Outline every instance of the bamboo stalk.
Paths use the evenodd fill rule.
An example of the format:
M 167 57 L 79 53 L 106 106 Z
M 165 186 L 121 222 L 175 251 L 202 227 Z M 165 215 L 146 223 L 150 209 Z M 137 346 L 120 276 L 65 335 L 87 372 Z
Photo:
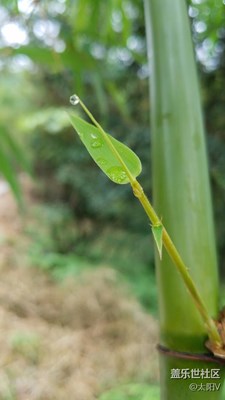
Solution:
M 218 312 L 218 278 L 214 231 L 203 123 L 197 77 L 185 0 L 145 0 L 145 8 L 148 50 L 150 65 L 150 93 L 153 175 L 153 185 L 154 207 L 169 232 L 185 263 L 190 269 L 189 271 L 211 316 L 216 319 Z M 162 261 L 156 256 L 157 277 L 159 292 L 160 326 L 160 336 L 161 344 L 178 352 L 201 353 L 205 352 L 206 329 L 177 272 L 172 267 L 172 262 L 165 253 Z M 169 377 L 172 366 L 177 364 L 176 359 L 168 359 L 161 355 L 162 400 L 189 399 L 219 399 L 221 391 L 210 393 L 205 392 L 194 394 L 184 384 L 181 380 L 177 380 L 175 391 Z M 187 360 L 179 360 L 180 368 L 187 368 Z M 192 361 L 192 368 L 198 365 L 196 361 Z

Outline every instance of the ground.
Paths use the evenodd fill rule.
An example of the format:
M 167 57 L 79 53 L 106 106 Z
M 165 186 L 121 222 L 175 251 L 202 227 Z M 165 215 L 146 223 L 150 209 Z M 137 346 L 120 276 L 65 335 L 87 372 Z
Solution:
M 0 400 L 87 400 L 97 399 L 100 393 L 106 389 L 127 382 L 146 382 L 157 381 L 158 377 L 157 355 L 155 348 L 157 341 L 157 325 L 154 319 L 146 313 L 125 287 L 118 283 L 117 273 L 106 265 L 82 274 L 77 279 L 69 278 L 61 284 L 35 266 L 31 266 L 27 260 L 26 253 L 29 243 L 29 238 L 25 233 L 27 220 L 32 204 L 36 201 L 30 184 L 25 178 L 22 183 L 26 193 L 28 213 L 23 216 L 19 213 L 15 202 L 9 190 L 4 190 L 0 197 L 0 332 Z

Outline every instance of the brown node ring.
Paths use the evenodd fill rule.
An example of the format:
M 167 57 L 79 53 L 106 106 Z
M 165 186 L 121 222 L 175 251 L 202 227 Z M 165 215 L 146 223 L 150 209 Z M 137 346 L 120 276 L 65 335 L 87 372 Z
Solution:
M 193 353 L 183 352 L 172 350 L 162 345 L 158 344 L 157 346 L 157 350 L 162 354 L 166 356 L 180 359 L 195 360 L 206 362 L 212 362 L 217 363 L 223 365 L 225 365 L 225 359 L 218 357 L 217 357 L 212 354 L 206 354 L 208 353 L 203 354 Z

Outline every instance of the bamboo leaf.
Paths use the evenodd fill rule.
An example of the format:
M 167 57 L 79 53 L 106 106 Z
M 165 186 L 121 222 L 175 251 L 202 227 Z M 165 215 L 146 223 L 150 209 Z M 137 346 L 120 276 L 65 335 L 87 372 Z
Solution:
M 19 145 L 16 140 L 14 140 L 4 126 L 0 126 L 0 141 L 1 145 L 3 144 L 9 151 L 9 152 L 13 157 L 22 167 L 25 171 L 31 174 L 31 166 L 25 154 L 25 153 Z
M 16 173 L 13 169 L 12 167 L 9 159 L 5 154 L 1 147 L 0 148 L 0 171 L 5 178 L 6 179 L 15 195 L 16 198 L 20 205 L 22 200 L 21 194 L 21 191 L 18 179 L 17 178 Z
M 126 184 L 130 182 L 130 179 L 124 167 L 125 166 L 126 168 L 134 178 L 140 174 L 142 169 L 141 163 L 138 157 L 131 149 L 108 134 L 103 136 L 101 130 L 91 124 L 90 124 L 73 114 L 69 114 L 71 123 L 75 129 L 86 148 L 93 159 L 99 167 L 114 183 L 121 184 Z M 121 157 L 122 163 L 119 159 L 116 154 L 117 154 Z
M 152 227 L 152 231 L 155 242 L 159 253 L 160 260 L 162 260 L 162 256 L 163 238 L 163 225 L 161 224 L 159 225 L 153 225 Z

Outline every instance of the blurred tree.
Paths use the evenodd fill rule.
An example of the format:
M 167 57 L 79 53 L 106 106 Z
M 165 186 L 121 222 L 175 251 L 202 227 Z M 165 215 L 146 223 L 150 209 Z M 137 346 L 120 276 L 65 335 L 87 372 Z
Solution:
M 84 0 L 72 2 L 56 1 L 40 2 L 18 1 L 17 8 L 6 8 L 2 33 L 2 53 L 5 67 L 10 66 L 13 60 L 16 66 L 20 63 L 30 64 L 30 74 L 36 86 L 42 90 L 42 96 L 35 96 L 34 105 L 42 110 L 29 115 L 25 114 L 22 123 L 23 127 L 33 131 L 32 144 L 35 150 L 35 160 L 38 170 L 55 182 L 48 194 L 55 197 L 58 189 L 58 198 L 62 194 L 63 198 L 68 200 L 81 216 L 84 212 L 93 215 L 98 215 L 113 218 L 120 213 L 126 222 L 128 216 L 125 204 L 129 197 L 129 193 L 126 188 L 115 198 L 115 188 L 100 175 L 98 179 L 99 184 L 94 198 L 90 195 L 94 192 L 91 182 L 87 188 L 83 183 L 90 174 L 98 176 L 98 172 L 90 168 L 91 163 L 79 143 L 74 145 L 75 136 L 67 127 L 62 111 L 74 90 L 86 98 L 96 111 L 96 115 L 107 120 L 107 125 L 120 137 L 129 129 L 129 134 L 125 140 L 142 155 L 146 162 L 146 173 L 149 168 L 148 128 L 147 113 L 148 108 L 146 72 L 144 66 L 146 61 L 142 1 L 134 3 L 130 1 L 114 0 L 106 4 Z M 110 211 L 105 209 L 103 191 L 112 199 Z M 83 169 L 77 175 L 76 164 L 77 159 L 81 160 Z M 139 133 L 145 133 L 142 142 L 138 141 Z M 135 220 L 139 221 L 138 205 Z M 60 122 L 61 117 L 64 122 Z

